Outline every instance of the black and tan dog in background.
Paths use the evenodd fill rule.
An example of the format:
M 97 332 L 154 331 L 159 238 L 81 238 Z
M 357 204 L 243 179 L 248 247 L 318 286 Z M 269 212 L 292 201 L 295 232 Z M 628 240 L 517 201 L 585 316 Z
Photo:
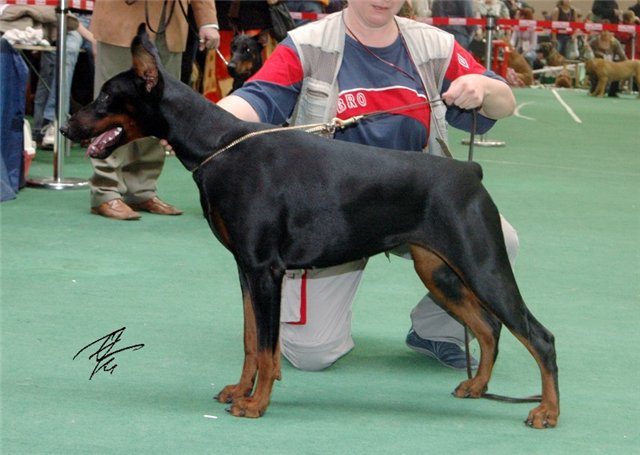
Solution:
M 237 263 L 244 302 L 245 332 L 245 360 L 239 383 L 222 388 L 216 399 L 231 404 L 229 412 L 235 416 L 260 417 L 266 412 L 275 379 L 280 377 L 279 337 L 281 284 L 285 270 L 331 266 L 382 253 L 400 245 L 409 245 L 417 274 L 446 310 L 469 327 L 475 335 L 482 351 L 477 375 L 459 384 L 453 395 L 462 398 L 479 398 L 487 389 L 498 351 L 498 341 L 503 324 L 526 346 L 540 367 L 542 387 L 541 404 L 530 411 L 525 423 L 536 428 L 556 427 L 559 414 L 558 374 L 553 335 L 534 318 L 523 301 L 507 257 L 498 209 L 482 184 L 482 170 L 478 164 L 412 152 L 392 151 L 319 137 L 300 131 L 288 131 L 268 125 L 240 121 L 168 75 L 161 66 L 156 51 L 142 29 L 132 43 L 133 67 L 106 82 L 96 100 L 75 114 L 61 131 L 74 142 L 95 137 L 87 152 L 94 158 L 106 158 L 117 146 L 147 135 L 168 139 L 185 168 L 191 171 L 200 193 L 201 206 L 214 234 L 233 255 Z
M 262 52 L 264 47 L 263 44 L 264 36 L 260 34 L 252 36 L 243 33 L 234 35 L 230 45 L 231 55 L 227 67 L 227 71 L 233 79 L 233 83 L 231 93 L 239 88 L 253 75 L 259 70 L 263 63 Z

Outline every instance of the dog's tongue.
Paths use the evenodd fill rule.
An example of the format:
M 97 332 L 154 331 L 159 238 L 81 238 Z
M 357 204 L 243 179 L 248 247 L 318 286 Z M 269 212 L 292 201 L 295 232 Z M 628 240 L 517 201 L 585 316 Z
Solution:
M 105 149 L 116 142 L 122 131 L 122 127 L 118 127 L 106 131 L 93 139 L 88 147 L 86 152 L 87 156 L 92 157 L 100 157 L 104 153 Z

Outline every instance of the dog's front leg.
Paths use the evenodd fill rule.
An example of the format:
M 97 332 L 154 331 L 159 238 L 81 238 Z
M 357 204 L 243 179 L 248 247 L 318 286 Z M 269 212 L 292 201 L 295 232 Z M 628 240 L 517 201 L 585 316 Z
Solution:
M 598 81 L 596 90 L 594 96 L 601 97 L 603 97 L 606 90 L 607 85 L 608 81 L 608 77 L 604 75 L 600 76 L 600 74 L 598 77 Z
M 244 397 L 250 396 L 253 389 L 258 367 L 257 354 L 257 342 L 255 318 L 250 294 L 246 286 L 243 286 L 244 330 L 244 349 L 245 355 L 242 373 L 238 383 L 224 387 L 218 394 L 215 399 L 222 403 L 230 403 Z
M 279 329 L 281 286 L 283 271 L 279 272 L 274 268 L 248 274 L 248 283 L 251 290 L 254 326 L 256 330 L 257 350 L 257 381 L 254 393 L 249 397 L 243 396 L 233 400 L 233 404 L 228 410 L 233 416 L 248 417 L 260 417 L 265 413 L 269 403 L 274 381 L 280 377 Z

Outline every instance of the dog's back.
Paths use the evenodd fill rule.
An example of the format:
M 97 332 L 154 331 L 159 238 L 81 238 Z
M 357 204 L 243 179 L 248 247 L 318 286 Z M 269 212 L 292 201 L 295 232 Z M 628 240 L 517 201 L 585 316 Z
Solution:
M 279 251 L 290 268 L 314 266 L 323 267 L 373 255 L 414 240 L 413 235 L 422 236 L 429 207 L 460 204 L 459 209 L 446 212 L 464 219 L 466 205 L 476 202 L 494 207 L 488 194 L 481 183 L 482 171 L 479 164 L 414 152 L 393 151 L 328 139 L 294 131 L 260 136 L 239 144 L 233 150 L 219 156 L 215 164 L 203 169 L 197 178 L 204 194 L 220 194 L 221 181 L 230 182 L 226 198 L 233 198 L 234 213 L 254 213 L 256 207 L 269 207 L 271 224 L 269 231 L 276 237 L 281 225 L 287 229 L 288 243 Z M 308 246 L 314 238 L 342 239 L 342 246 L 331 244 L 331 255 L 327 256 L 319 240 L 315 249 L 299 246 L 299 238 Z M 269 188 L 269 192 L 255 191 L 249 199 L 236 188 Z M 274 141 L 288 146 L 274 148 Z M 388 232 L 403 233 L 396 236 L 382 234 Z M 432 227 L 443 226 L 447 223 L 434 223 Z

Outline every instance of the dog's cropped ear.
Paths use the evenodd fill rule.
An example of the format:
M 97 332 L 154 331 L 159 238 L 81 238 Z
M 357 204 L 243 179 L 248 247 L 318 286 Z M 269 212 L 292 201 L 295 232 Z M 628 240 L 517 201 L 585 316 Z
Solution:
M 270 35 L 270 31 L 268 30 L 262 30 L 259 34 L 255 35 L 254 38 L 262 48 L 266 47 L 269 43 Z
M 160 61 L 159 56 L 155 47 L 149 39 L 144 22 L 138 28 L 138 33 L 134 38 L 131 45 L 132 60 L 133 68 L 137 76 L 144 80 L 145 90 L 149 92 L 158 85 L 160 70 Z

